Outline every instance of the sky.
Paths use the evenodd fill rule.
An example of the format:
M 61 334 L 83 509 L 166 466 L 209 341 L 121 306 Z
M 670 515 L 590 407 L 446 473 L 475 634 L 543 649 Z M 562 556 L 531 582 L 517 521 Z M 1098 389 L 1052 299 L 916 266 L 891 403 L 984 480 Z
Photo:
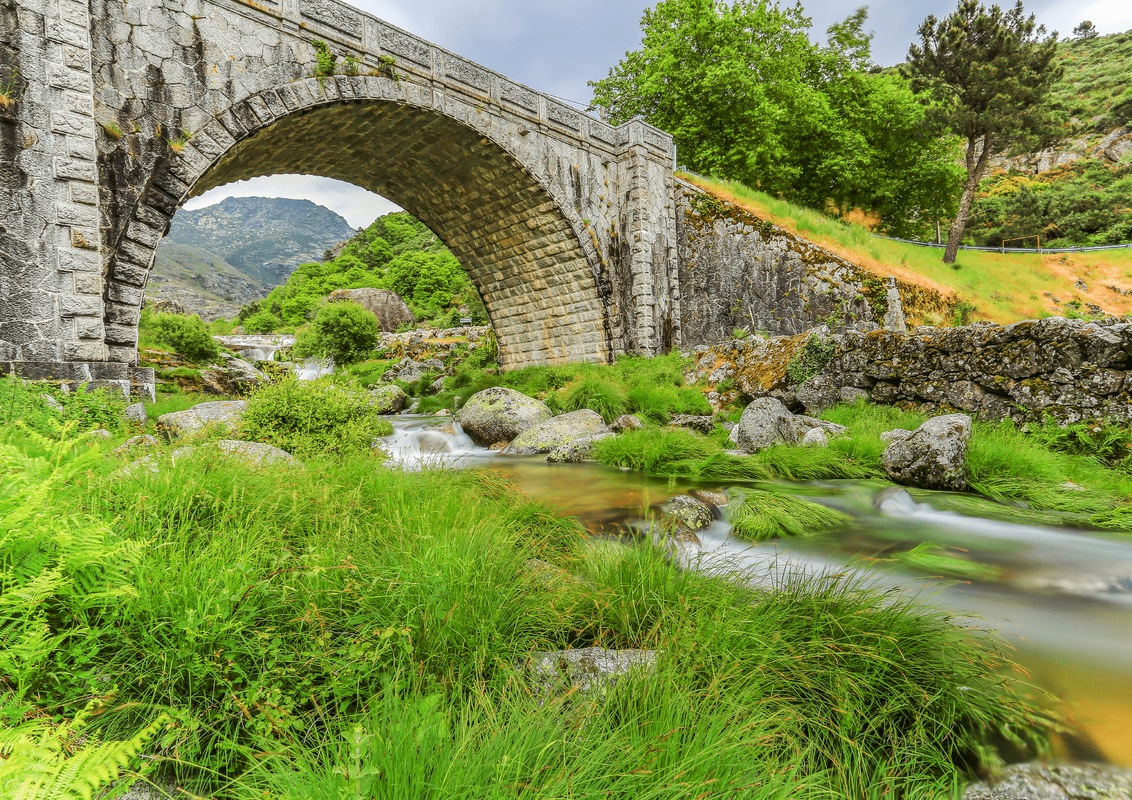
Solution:
M 426 0 L 409 4 L 399 0 L 356 0 L 352 5 L 535 89 L 583 104 L 592 98 L 587 82 L 606 77 L 611 67 L 641 42 L 640 19 L 648 0 L 573 0 L 553 2 L 538 0 Z M 824 42 L 826 29 L 867 3 L 870 13 L 865 27 L 873 31 L 872 56 L 882 67 L 902 62 L 921 22 L 929 13 L 943 18 L 957 6 L 956 0 L 812 0 L 802 3 L 807 15 L 812 18 L 811 38 Z M 187 203 L 185 208 L 203 208 L 230 196 L 258 196 L 309 199 L 342 214 L 354 228 L 367 225 L 378 216 L 398 208 L 389 201 L 346 183 L 305 176 L 273 176 L 221 186 Z M 1091 20 L 1102 35 L 1132 30 L 1132 3 L 1127 0 L 1032 0 L 1024 5 L 1050 31 L 1057 30 L 1063 39 L 1083 20 Z M 1000 0 L 1000 6 L 1013 5 L 1009 0 Z

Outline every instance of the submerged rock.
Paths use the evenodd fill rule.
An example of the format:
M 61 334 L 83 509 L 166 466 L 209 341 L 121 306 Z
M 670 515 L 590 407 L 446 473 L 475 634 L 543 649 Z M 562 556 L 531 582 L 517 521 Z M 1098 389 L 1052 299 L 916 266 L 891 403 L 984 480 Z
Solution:
M 456 414 L 456 421 L 477 445 L 490 446 L 511 441 L 528 428 L 550 419 L 553 415 L 545 403 L 506 387 L 493 387 L 481 391 L 470 397 Z
M 897 483 L 930 489 L 961 491 L 966 489 L 965 467 L 968 443 L 972 429 L 972 419 L 964 414 L 948 414 L 929 419 L 908 437 L 890 443 L 882 455 L 882 465 L 889 477 Z
M 715 520 L 715 513 L 712 508 L 699 500 L 687 495 L 680 495 L 672 498 L 664 507 L 665 514 L 676 521 L 683 527 L 690 531 L 697 531 L 707 529 Z
M 583 409 L 559 415 L 526 429 L 516 436 L 503 453 L 525 455 L 550 452 L 577 439 L 608 433 L 605 422 L 600 415 L 590 409 Z
M 1132 800 L 1132 769 L 1092 763 L 1053 765 L 1033 763 L 1012 765 L 1006 768 L 992 780 L 973 784 L 965 791 L 964 800 Z
M 167 439 L 172 439 L 201 432 L 211 426 L 221 427 L 226 431 L 235 431 L 241 422 L 247 406 L 246 401 L 215 401 L 199 404 L 184 411 L 168 413 L 160 416 L 157 421 L 157 428 L 163 432 Z

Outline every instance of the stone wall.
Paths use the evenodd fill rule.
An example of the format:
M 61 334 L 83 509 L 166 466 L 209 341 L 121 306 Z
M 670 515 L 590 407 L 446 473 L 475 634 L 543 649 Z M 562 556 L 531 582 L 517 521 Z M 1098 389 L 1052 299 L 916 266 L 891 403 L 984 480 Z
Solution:
M 886 330 L 832 334 L 826 329 L 753 343 L 731 343 L 712 348 L 714 355 L 727 362 L 736 385 L 748 396 L 777 396 L 792 407 L 817 411 L 840 401 L 865 396 L 878 403 L 918 409 L 934 414 L 963 411 L 983 420 L 1010 418 L 1020 422 L 1050 416 L 1063 424 L 1095 418 L 1132 422 L 1132 323 L 1126 319 L 1091 322 L 1052 317 L 1002 326 L 984 322 L 960 328 L 919 327 L 905 334 Z M 798 386 L 790 379 L 788 365 L 799 358 L 811 335 L 823 341 L 822 354 L 814 374 Z
M 823 323 L 835 331 L 868 330 L 881 326 L 902 330 L 904 314 L 932 312 L 948 314 L 953 301 L 934 292 L 893 278 L 876 275 L 688 182 L 678 181 L 676 199 L 682 345 L 686 348 L 729 340 L 737 327 L 781 336 L 796 334 Z

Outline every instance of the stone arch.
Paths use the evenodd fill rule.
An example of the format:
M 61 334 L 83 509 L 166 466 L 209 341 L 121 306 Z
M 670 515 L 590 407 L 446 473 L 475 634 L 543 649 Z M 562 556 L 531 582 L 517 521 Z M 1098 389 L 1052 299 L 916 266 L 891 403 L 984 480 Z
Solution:
M 221 184 L 258 176 L 285 173 L 309 174 L 345 180 L 393 200 L 432 228 L 463 264 L 482 295 L 500 342 L 501 362 L 505 368 L 576 361 L 609 361 L 615 350 L 609 286 L 595 237 L 562 187 L 571 183 L 543 180 L 538 175 L 553 170 L 546 152 L 529 146 L 525 126 L 458 103 L 446 104 L 443 94 L 379 76 L 304 79 L 266 89 L 237 102 L 195 132 L 188 141 L 159 162 L 110 257 L 107 269 L 105 319 L 107 344 L 124 349 L 136 341 L 137 313 L 156 249 L 174 212 L 188 199 Z

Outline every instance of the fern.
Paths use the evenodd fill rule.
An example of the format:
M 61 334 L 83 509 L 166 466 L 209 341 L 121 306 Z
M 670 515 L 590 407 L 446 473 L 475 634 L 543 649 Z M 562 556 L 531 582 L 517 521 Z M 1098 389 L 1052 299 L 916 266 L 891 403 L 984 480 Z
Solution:
M 111 630 L 109 623 L 101 627 L 100 612 L 121 599 L 136 596 L 130 577 L 141 557 L 144 543 L 117 538 L 106 526 L 86 517 L 52 511 L 49 495 L 100 456 L 96 448 L 82 452 L 81 446 L 90 436 L 71 437 L 75 424 L 55 425 L 56 439 L 22 426 L 27 441 L 46 456 L 30 457 L 11 446 L 0 446 L 0 618 L 0 674 L 6 675 L 6 706 L 11 710 L 53 680 L 50 659 L 63 646 L 89 651 L 97 647 L 98 633 Z M 65 636 L 53 629 L 52 622 L 69 633 Z
M 6 729 L 0 729 L 0 797 L 16 800 L 91 800 L 96 791 L 117 779 L 150 739 L 167 725 L 168 718 L 163 715 L 125 741 L 102 742 L 83 733 L 90 710 L 89 706 L 68 723 L 53 724 L 49 719 L 37 719 Z

